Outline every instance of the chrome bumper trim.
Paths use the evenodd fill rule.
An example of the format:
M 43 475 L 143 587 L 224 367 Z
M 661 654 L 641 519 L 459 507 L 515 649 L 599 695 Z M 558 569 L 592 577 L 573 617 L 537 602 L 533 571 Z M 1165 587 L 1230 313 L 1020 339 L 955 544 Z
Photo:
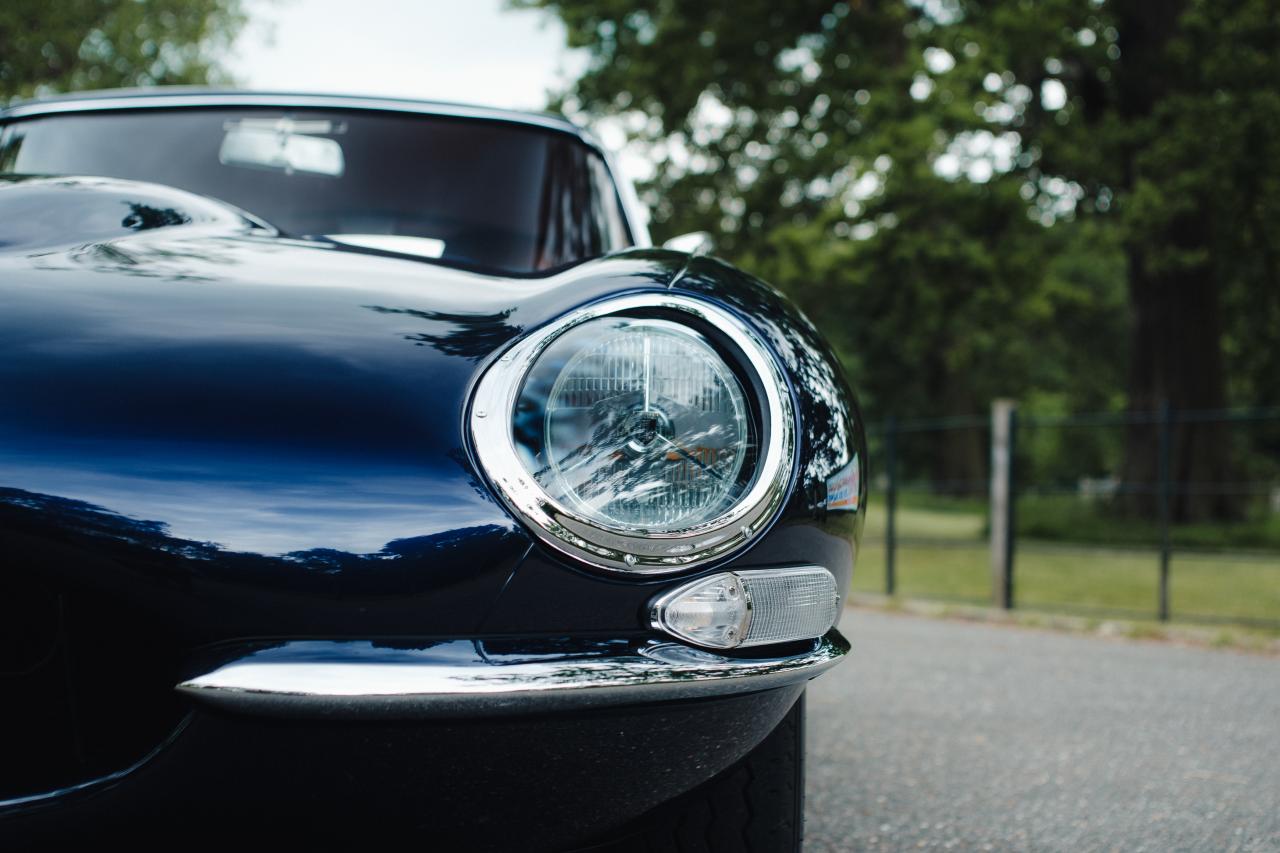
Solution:
M 704 698 L 763 690 L 804 682 L 838 663 L 849 650 L 849 643 L 834 628 L 804 652 L 778 657 L 731 657 L 670 642 L 612 641 L 556 644 L 543 642 L 535 651 L 513 651 L 505 641 L 501 650 L 483 641 L 451 641 L 414 649 L 379 647 L 370 642 L 289 642 L 253 652 L 176 686 L 181 693 L 231 711 L 275 715 L 430 717 L 517 714 Z

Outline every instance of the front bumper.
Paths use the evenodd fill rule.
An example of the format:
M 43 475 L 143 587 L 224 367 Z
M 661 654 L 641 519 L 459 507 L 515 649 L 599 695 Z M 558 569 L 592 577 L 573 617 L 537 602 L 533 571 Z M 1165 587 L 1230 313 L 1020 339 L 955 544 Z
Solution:
M 838 663 L 850 648 L 846 640 L 835 629 L 789 654 L 764 657 L 728 656 L 666 641 L 594 640 L 544 640 L 540 641 L 454 640 L 416 648 L 363 642 L 292 641 L 233 655 L 213 669 L 183 681 L 177 688 L 191 698 L 227 711 L 286 716 L 454 718 L 573 711 L 612 706 L 669 702 L 760 691 L 802 683 Z
M 168 740 L 131 768 L 61 791 L 0 803 L 0 847 L 17 850 L 108 838 L 171 840 L 198 828 L 207 842 L 237 842 L 250 834 L 287 832 L 294 841 L 399 846 L 406 838 L 436 849 L 556 851 L 589 843 L 717 775 L 747 754 L 778 724 L 811 678 L 840 661 L 850 646 L 834 628 L 825 637 L 768 657 L 732 657 L 656 640 L 473 640 L 397 646 L 388 643 L 296 641 L 226 649 L 177 688 L 193 700 L 189 715 Z
M 0 809 L 0 849 L 15 850 L 100 845 L 105 838 L 158 847 L 184 838 L 201 848 L 281 841 L 320 848 L 393 849 L 409 846 L 443 850 L 549 853 L 587 846 L 731 767 L 769 734 L 799 698 L 803 683 L 773 689 L 703 699 L 598 708 L 575 712 L 425 720 L 296 718 L 227 712 L 213 707 L 197 707 L 170 741 L 144 762 L 110 780 L 12 810 Z

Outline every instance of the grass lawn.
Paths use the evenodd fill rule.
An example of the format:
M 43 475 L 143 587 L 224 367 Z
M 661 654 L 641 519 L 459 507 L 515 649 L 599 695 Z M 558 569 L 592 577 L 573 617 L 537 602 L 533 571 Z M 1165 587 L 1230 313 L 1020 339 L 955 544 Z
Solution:
M 925 537 L 937 539 L 972 539 L 985 545 L 986 520 L 984 513 L 951 510 L 908 507 L 898 506 L 896 513 L 896 535 L 901 538 Z M 874 502 L 869 505 L 864 535 L 874 539 L 883 539 L 886 519 L 883 502 Z
M 1048 609 L 1089 609 L 1134 611 L 1134 615 L 1154 616 L 1157 604 L 1158 560 L 1157 552 L 1060 545 L 1019 540 L 1015 561 L 1015 595 L 1018 606 Z M 900 508 L 897 519 L 898 536 L 912 541 L 898 544 L 897 561 L 898 593 L 906 597 L 952 599 L 980 602 L 991 601 L 989 558 L 982 513 Z M 1171 609 L 1174 620 L 1202 617 L 1227 620 L 1280 620 L 1280 554 L 1252 556 L 1175 552 L 1171 564 Z M 884 586 L 883 507 L 872 504 L 854 579 L 855 591 L 882 592 Z M 929 538 L 950 540 L 936 545 L 919 540 Z
M 1153 520 L 1132 519 L 1105 502 L 1084 501 L 1071 494 L 1019 494 L 1015 520 L 1019 536 L 1031 540 L 1077 543 L 1107 547 L 1157 547 L 1160 537 L 1159 525 Z M 1228 523 L 1177 524 L 1169 531 L 1174 547 L 1219 551 L 1242 549 L 1280 552 L 1280 516 L 1259 496 L 1253 496 L 1242 519 Z M 930 494 L 915 490 L 898 493 L 898 534 L 908 536 L 917 534 L 937 538 L 952 538 L 960 531 L 983 535 L 987 508 L 985 497 L 979 496 L 956 497 Z M 867 524 L 883 530 L 884 493 L 875 493 L 870 500 L 872 514 Z

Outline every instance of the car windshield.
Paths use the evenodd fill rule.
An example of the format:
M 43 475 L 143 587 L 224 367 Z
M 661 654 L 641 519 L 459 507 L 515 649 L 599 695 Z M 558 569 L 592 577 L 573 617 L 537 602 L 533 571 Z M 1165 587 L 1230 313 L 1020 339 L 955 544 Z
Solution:
M 516 274 L 541 273 L 631 245 L 610 172 L 598 154 L 571 134 L 512 122 L 352 110 L 190 109 L 151 109 L 56 115 L 21 120 L 0 129 L 0 172 L 47 175 L 89 175 L 155 182 L 220 199 L 262 218 L 286 234 L 298 237 L 328 237 L 348 244 L 412 254 L 461 265 Z

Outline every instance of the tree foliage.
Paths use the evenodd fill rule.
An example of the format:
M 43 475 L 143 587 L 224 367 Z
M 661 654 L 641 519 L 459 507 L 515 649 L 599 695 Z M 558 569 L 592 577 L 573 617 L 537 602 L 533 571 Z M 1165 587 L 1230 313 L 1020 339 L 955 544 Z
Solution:
M 568 24 L 570 44 L 590 50 L 590 68 L 567 95 L 568 105 L 596 114 L 619 114 L 660 165 L 646 189 L 657 237 L 711 226 L 723 254 L 794 295 L 837 347 L 871 411 L 902 416 L 981 412 L 993 396 L 1026 394 L 1033 386 L 1088 396 L 1089 388 L 1050 368 L 1046 352 L 1066 348 L 1057 314 L 1113 304 L 1115 265 L 1100 261 L 1096 272 L 1062 267 L 1051 283 L 1046 274 L 1049 256 L 1072 237 L 1050 231 L 1028 215 L 1022 177 L 996 172 L 977 180 L 941 175 L 934 165 L 952 139 L 987 127 L 958 74 L 931 74 L 926 63 L 927 33 L 936 26 L 926 11 L 906 3 L 757 2 L 705 3 L 658 0 L 639 3 L 597 2 L 548 3 Z M 936 480 L 966 484 L 981 479 L 986 457 L 978 433 L 959 436 L 933 460 Z M 1100 353 L 1091 376 L 1109 370 Z
M 229 45 L 246 21 L 240 0 L 18 0 L 6 0 L 0 6 L 0 104 L 13 99 L 73 90 L 155 85 L 229 82 L 215 58 Z
M 992 123 L 974 111 L 973 87 L 962 69 L 931 75 L 924 56 L 940 26 L 921 8 L 905 3 L 764 2 L 704 3 L 674 1 L 523 2 L 554 10 L 568 25 L 569 44 L 590 51 L 589 69 L 566 96 L 567 105 L 596 115 L 618 115 L 658 162 L 658 172 L 644 188 L 653 211 L 656 237 L 710 227 L 722 253 L 794 294 L 824 326 L 875 409 L 904 415 L 979 410 L 994 395 L 1020 393 L 1035 383 L 1060 384 L 1065 378 L 1040 362 L 1059 307 L 1077 312 L 1088 303 L 1113 309 L 1113 294 L 1093 293 L 1122 282 L 1067 268 L 1051 283 L 1045 275 L 1050 255 L 1072 240 L 1029 217 L 1024 176 L 1015 172 L 986 175 L 980 182 L 939 174 L 934 165 L 955 137 L 987 129 Z M 927 98 L 910 95 L 919 79 L 934 89 Z M 1098 269 L 1114 275 L 1117 267 L 1102 257 Z M 1072 287 L 1077 272 L 1088 278 Z
M 658 236 L 711 227 L 727 256 L 794 294 L 837 345 L 873 412 L 913 415 L 978 412 L 997 394 L 1050 402 L 1054 408 L 1154 408 L 1160 399 L 1186 409 L 1272 402 L 1280 392 L 1280 283 L 1277 279 L 1280 211 L 1280 20 L 1271 0 L 909 0 L 898 2 L 634 0 L 514 0 L 516 6 L 548 8 L 566 22 L 570 45 L 588 50 L 590 66 L 562 98 L 566 107 L 620 120 L 659 165 L 645 188 Z M 1176 438 L 1181 480 L 1222 479 L 1226 443 L 1210 429 L 1182 430 Z M 949 448 L 942 476 L 970 471 L 974 448 Z M 1151 458 L 1152 435 L 1139 428 L 1129 436 L 1130 457 Z M 1181 515 L 1226 514 L 1228 508 L 1185 506 Z M 1149 482 L 1154 473 L 1138 464 L 1129 476 Z
M 1061 104 L 1032 103 L 1018 131 L 1032 157 L 1027 179 L 1040 190 L 1050 174 L 1069 179 L 1085 215 L 1104 216 L 1121 236 L 1127 260 L 1126 276 L 1132 320 L 1127 395 L 1132 408 L 1149 412 L 1165 400 L 1178 409 L 1219 409 L 1230 404 L 1275 403 L 1280 389 L 1274 378 L 1280 356 L 1280 225 L 1280 18 L 1272 0 L 1112 0 L 1103 4 L 1055 0 L 1034 5 L 966 2 L 953 38 L 980 40 L 1008 73 L 993 93 L 1025 83 L 1039 90 L 1050 84 L 1065 93 Z M 1222 424 L 1182 425 L 1173 434 L 1174 479 L 1183 483 L 1233 480 L 1229 430 Z M 1154 425 L 1138 424 L 1130 429 L 1124 476 L 1133 483 L 1151 482 L 1156 477 Z M 1228 495 L 1181 493 L 1174 514 L 1185 519 L 1234 516 L 1239 503 Z

